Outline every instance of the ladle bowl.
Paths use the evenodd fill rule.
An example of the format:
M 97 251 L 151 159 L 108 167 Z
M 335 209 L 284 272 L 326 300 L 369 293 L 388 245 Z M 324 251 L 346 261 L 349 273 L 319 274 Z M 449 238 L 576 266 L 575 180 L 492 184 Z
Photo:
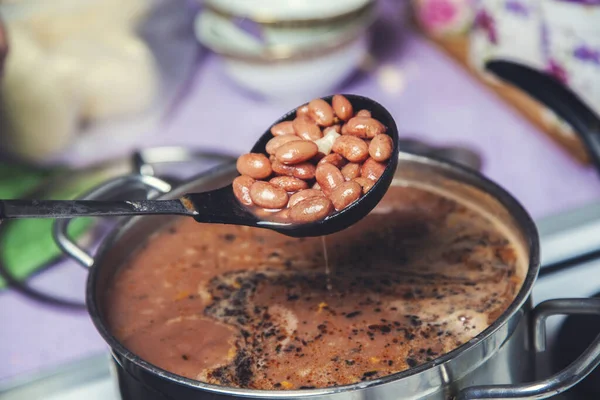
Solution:
M 380 121 L 387 129 L 386 134 L 392 138 L 393 144 L 392 154 L 382 175 L 365 195 L 342 210 L 333 213 L 321 220 L 305 223 L 280 222 L 260 218 L 236 199 L 231 184 L 212 191 L 196 193 L 189 193 L 176 200 L 107 201 L 85 200 L 0 200 L 0 219 L 31 218 L 69 218 L 85 216 L 97 217 L 143 215 L 165 215 L 169 214 L 191 216 L 198 222 L 242 225 L 270 229 L 292 237 L 304 237 L 328 235 L 347 228 L 367 215 L 379 202 L 388 190 L 398 163 L 399 141 L 396 123 L 390 113 L 380 104 L 371 99 L 356 95 L 344 94 L 355 110 L 368 109 L 374 118 Z M 281 122 L 294 120 L 296 113 L 296 108 L 275 121 L 262 135 L 250 151 L 254 153 L 262 153 L 268 156 L 265 148 L 267 143 L 273 136 L 270 131 L 272 126 Z M 321 98 L 331 104 L 333 95 Z

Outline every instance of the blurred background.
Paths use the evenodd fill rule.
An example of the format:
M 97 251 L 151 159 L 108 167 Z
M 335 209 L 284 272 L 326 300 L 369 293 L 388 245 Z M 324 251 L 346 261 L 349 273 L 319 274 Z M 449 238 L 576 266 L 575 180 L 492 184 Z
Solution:
M 0 198 L 75 198 L 105 180 L 142 169 L 178 182 L 246 151 L 277 117 L 315 97 L 336 93 L 365 94 L 387 107 L 396 119 L 405 150 L 441 156 L 480 171 L 510 191 L 537 220 L 600 201 L 600 183 L 582 143 L 568 124 L 526 95 L 484 73 L 483 63 L 494 58 L 512 59 L 544 71 L 568 85 L 594 110 L 600 114 L 600 4 L 596 1 L 527 0 L 0 0 L 0 50 L 3 60 L 0 78 Z M 62 257 L 51 236 L 52 221 L 24 220 L 0 224 L 0 381 L 71 361 L 104 350 L 103 343 L 87 318 L 82 302 L 86 272 Z M 93 221 L 79 220 L 70 227 L 72 236 L 92 244 L 100 231 Z

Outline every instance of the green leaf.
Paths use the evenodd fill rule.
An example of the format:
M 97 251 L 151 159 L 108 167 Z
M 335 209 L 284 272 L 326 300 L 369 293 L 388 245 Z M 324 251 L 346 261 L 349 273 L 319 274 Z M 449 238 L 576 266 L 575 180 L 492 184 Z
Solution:
M 41 268 L 61 256 L 62 252 L 54 241 L 52 232 L 54 219 L 20 219 L 3 222 L 0 226 L 0 261 L 8 272 L 15 278 L 22 281 Z M 47 199 L 71 199 L 76 198 L 93 187 L 113 176 L 116 171 L 98 170 L 78 172 L 68 171 L 62 175 L 57 175 L 56 169 L 52 177 L 56 183 L 56 188 L 52 185 L 55 190 L 42 196 Z M 0 166 L 0 198 L 21 198 L 25 196 L 49 178 L 51 173 L 4 166 Z M 70 224 L 68 232 L 70 237 L 76 240 L 89 231 L 94 222 L 94 218 L 76 218 Z M 6 287 L 7 283 L 0 276 L 0 290 Z
M 53 219 L 21 219 L 7 222 L 7 226 L 0 245 L 3 249 L 0 255 L 0 260 L 10 274 L 21 282 L 43 266 L 57 259 L 62 253 L 54 241 L 52 234 Z M 68 230 L 70 237 L 79 237 L 87 231 L 93 224 L 93 218 L 77 218 L 71 223 Z M 6 281 L 0 277 L 0 290 L 6 286 Z
M 15 199 L 20 197 L 32 190 L 54 172 L 50 170 L 47 171 L 28 167 L 18 166 L 10 164 L 0 164 L 0 198 L 5 199 Z

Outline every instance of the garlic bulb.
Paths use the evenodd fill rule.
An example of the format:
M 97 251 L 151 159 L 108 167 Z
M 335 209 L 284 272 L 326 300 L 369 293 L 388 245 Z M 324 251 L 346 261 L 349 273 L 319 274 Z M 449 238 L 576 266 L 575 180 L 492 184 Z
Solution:
M 82 94 L 81 115 L 86 120 L 96 120 L 117 117 L 141 112 L 151 105 L 156 96 L 158 89 L 158 75 L 153 56 L 143 41 L 126 32 L 111 32 L 99 37 L 77 38 L 67 39 L 55 47 L 53 53 L 66 65 L 76 65 L 80 72 L 79 79 L 71 82 L 71 91 L 81 90 Z
M 0 83 L 0 104 L 2 128 L 1 133 L 2 148 L 11 152 L 24 159 L 33 160 L 49 156 L 65 147 L 75 135 L 78 118 L 77 100 L 73 93 L 64 90 L 63 82 L 68 79 L 69 71 L 57 69 L 49 62 L 45 54 L 28 33 L 16 27 L 8 26 L 8 41 L 10 51 L 4 66 L 4 76 Z
M 1 85 L 0 101 L 1 117 L 0 145 L 4 150 L 26 159 L 35 160 L 45 159 L 64 149 L 76 136 L 83 122 L 94 124 L 117 118 L 135 115 L 148 109 L 157 97 L 160 82 L 158 68 L 149 46 L 136 36 L 135 29 L 153 4 L 152 0 L 51 0 L 53 1 L 17 2 L 2 6 L 3 18 L 6 22 L 10 48 Z
M 49 49 L 60 44 L 65 40 L 70 38 L 91 36 L 98 37 L 108 32 L 119 31 L 126 31 L 131 34 L 151 7 L 153 0 L 52 0 L 44 2 L 36 1 L 31 4 L 27 1 L 12 10 L 9 8 L 8 20 L 18 23 L 33 34 L 35 39 L 45 48 Z

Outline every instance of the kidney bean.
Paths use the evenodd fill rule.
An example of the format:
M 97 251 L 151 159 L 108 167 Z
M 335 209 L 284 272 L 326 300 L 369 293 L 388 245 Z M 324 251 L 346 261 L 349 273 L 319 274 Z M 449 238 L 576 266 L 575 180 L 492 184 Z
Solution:
M 270 179 L 269 183 L 286 191 L 287 192 L 296 192 L 304 189 L 308 189 L 308 183 L 304 180 L 289 176 L 280 176 Z
M 349 161 L 352 162 L 361 162 L 368 158 L 368 147 L 366 143 L 358 137 L 347 135 L 343 135 L 338 137 L 334 143 L 332 149 L 332 151 L 341 155 Z
M 250 188 L 250 196 L 252 200 L 257 206 L 269 209 L 276 209 L 286 207 L 288 200 L 288 195 L 286 191 L 267 182 L 261 181 L 255 181 Z
M 321 190 L 327 195 L 333 191 L 336 187 L 345 181 L 343 176 L 338 168 L 333 165 L 329 163 L 325 163 L 318 166 L 316 170 L 316 179 L 320 186 Z
M 329 127 L 334 123 L 334 111 L 331 105 L 322 99 L 315 99 L 310 101 L 308 105 L 309 109 L 309 117 L 313 120 L 319 125 Z
M 275 159 L 272 163 L 272 169 L 274 173 L 280 176 L 294 176 L 293 173 L 294 167 L 285 165 L 276 160 L 276 157 Z
M 233 189 L 234 194 L 239 201 L 244 205 L 249 206 L 253 204 L 253 202 L 250 196 L 250 188 L 255 181 L 254 179 L 248 176 L 241 175 L 235 178 L 232 183 Z
M 355 178 L 360 177 L 361 169 L 361 168 L 360 164 L 356 163 L 347 163 L 341 170 L 341 172 L 347 182 L 348 181 L 352 180 Z
M 302 141 L 294 141 L 283 144 L 277 150 L 275 155 L 278 161 L 284 164 L 289 165 L 297 164 L 309 160 L 318 153 L 318 147 L 313 141 L 300 140 Z
M 323 135 L 318 125 L 313 121 L 306 117 L 298 117 L 293 120 L 293 127 L 296 135 L 306 140 L 315 140 L 320 139 Z
M 341 184 L 332 191 L 329 197 L 336 210 L 339 211 L 345 208 L 355 201 L 359 199 L 362 193 L 362 187 L 356 182 L 352 181 L 348 181 Z
M 362 166 L 361 171 L 361 176 L 372 180 L 376 181 L 380 178 L 384 171 L 386 167 L 386 165 L 378 162 L 371 158 L 368 158 Z
M 304 140 L 294 134 L 285 134 L 287 135 L 277 136 L 273 138 L 268 141 L 265 148 L 268 154 L 274 155 L 277 149 L 284 144 L 290 142 Z
M 308 104 L 305 104 L 297 109 L 296 112 L 296 117 L 304 117 L 308 118 L 309 116 L 309 108 Z
M 353 181 L 359 184 L 362 188 L 363 194 L 365 194 L 372 188 L 375 183 L 376 182 L 372 180 L 364 177 L 360 177 L 353 179 Z
M 292 221 L 298 223 L 304 223 L 316 221 L 324 219 L 327 216 L 333 211 L 333 204 L 327 197 L 313 197 L 303 200 L 290 209 L 290 213 L 289 216 Z
M 316 167 L 312 164 L 307 162 L 303 163 L 297 164 L 293 166 L 293 176 L 300 179 L 309 180 L 314 179 L 316 175 Z
M 327 163 L 329 163 L 333 165 L 338 168 L 342 168 L 347 162 L 340 154 L 334 153 L 332 153 L 324 157 L 318 162 L 317 166 Z
M 280 211 L 276 214 L 276 218 L 281 221 L 285 221 L 289 220 L 290 216 L 290 209 L 287 208 Z
M 372 159 L 376 161 L 381 162 L 388 160 L 392 156 L 393 142 L 391 137 L 385 134 L 381 134 L 374 137 L 369 145 L 369 153 Z
M 274 136 L 291 135 L 295 134 L 292 121 L 283 121 L 273 126 L 270 131 L 273 135 Z
M 371 118 L 372 116 L 371 112 L 365 109 L 361 110 L 356 114 L 356 117 L 364 117 Z
M 236 163 L 237 170 L 242 175 L 246 175 L 255 179 L 263 179 L 269 177 L 272 172 L 271 162 L 269 160 L 264 154 L 256 153 L 248 153 L 239 157 Z
M 317 183 L 319 182 L 315 182 L 312 187 L 312 189 L 321 190 L 321 188 L 319 184 Z
M 372 138 L 379 134 L 385 133 L 386 129 L 384 125 L 380 122 L 375 119 L 366 117 L 353 117 L 344 125 L 345 129 L 345 134 L 356 136 L 363 138 Z M 344 134 L 344 129 L 342 133 Z
M 348 99 L 341 95 L 334 95 L 332 101 L 333 110 L 338 118 L 344 121 L 348 121 L 353 115 L 353 109 L 352 105 Z
M 315 178 L 316 168 L 314 165 L 308 162 L 301 163 L 294 165 L 287 165 L 283 164 L 276 160 L 272 164 L 272 168 L 275 173 L 279 175 L 292 176 L 301 179 L 305 180 L 309 180 Z
M 292 207 L 302 201 L 308 198 L 315 197 L 325 197 L 324 193 L 320 190 L 314 189 L 304 189 L 306 190 L 301 190 L 291 196 L 288 203 L 288 207 Z

